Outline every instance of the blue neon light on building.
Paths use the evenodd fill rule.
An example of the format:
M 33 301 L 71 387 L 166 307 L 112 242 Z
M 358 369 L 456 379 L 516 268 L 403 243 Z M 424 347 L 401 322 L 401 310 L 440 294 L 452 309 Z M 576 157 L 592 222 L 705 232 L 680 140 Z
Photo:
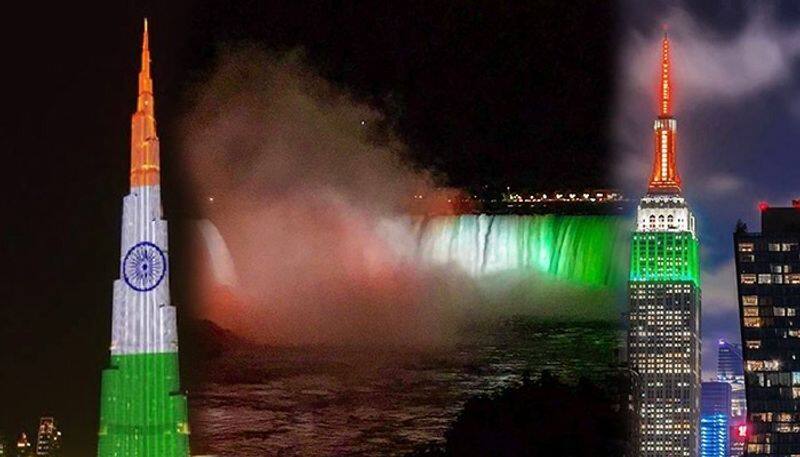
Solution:
M 723 382 L 702 382 L 701 387 L 700 443 L 700 457 L 728 457 L 730 450 L 730 422 L 731 400 L 731 389 L 730 384 Z
M 715 413 L 700 417 L 700 457 L 728 457 L 729 451 L 729 434 L 728 415 L 724 413 Z

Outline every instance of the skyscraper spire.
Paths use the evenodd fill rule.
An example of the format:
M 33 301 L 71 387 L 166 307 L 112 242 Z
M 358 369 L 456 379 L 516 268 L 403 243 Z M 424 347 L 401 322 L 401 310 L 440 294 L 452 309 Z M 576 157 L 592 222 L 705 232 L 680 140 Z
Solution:
M 153 84 L 150 74 L 150 62 L 149 35 L 147 19 L 145 19 L 142 42 L 141 61 L 141 67 L 138 79 L 138 90 L 137 109 L 132 119 L 131 154 L 131 188 L 159 184 L 160 180 L 160 168 L 159 145 L 156 130 L 154 107 Z
M 654 134 L 655 146 L 653 166 L 649 183 L 648 192 L 652 194 L 672 194 L 679 195 L 681 191 L 681 180 L 677 170 L 676 155 L 676 121 L 672 116 L 672 84 L 671 77 L 670 44 L 668 36 L 665 31 L 661 46 L 659 101 L 659 115 L 654 124 Z
M 139 76 L 137 111 L 148 110 L 152 113 L 153 89 L 152 81 L 150 73 L 149 33 L 147 20 L 145 17 L 142 42 L 141 61 L 141 66 Z
M 161 201 L 159 142 L 156 134 L 148 36 L 148 25 L 145 19 L 144 26 L 136 112 L 132 115 L 130 193 L 123 198 L 121 245 L 118 279 L 113 283 L 112 322 L 109 367 L 102 372 L 98 457 L 189 457 L 189 430 L 186 397 L 180 387 L 178 354 L 177 313 L 170 300 L 169 275 L 168 223 L 163 217 Z
M 669 44 L 669 39 L 665 30 L 662 42 L 661 71 L 661 83 L 660 88 L 661 92 L 660 103 L 660 117 L 671 117 L 671 89 L 670 67 Z

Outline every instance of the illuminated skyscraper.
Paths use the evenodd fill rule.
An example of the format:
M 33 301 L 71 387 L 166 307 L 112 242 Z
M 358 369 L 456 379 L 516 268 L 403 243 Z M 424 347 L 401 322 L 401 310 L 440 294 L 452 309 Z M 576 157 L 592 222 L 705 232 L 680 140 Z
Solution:
M 741 345 L 720 340 L 718 347 L 718 358 L 717 381 L 725 382 L 731 385 L 731 415 L 732 419 L 738 419 L 744 416 L 746 409 L 746 402 L 744 388 L 744 375 Z
M 743 225 L 738 226 L 734 238 L 745 375 L 748 427 L 746 456 L 789 456 L 800 455 L 800 358 L 800 318 L 798 314 L 800 306 L 800 200 L 791 208 L 762 208 L 760 233 L 747 231 Z
M 681 193 L 681 183 L 676 164 L 676 122 L 671 113 L 672 88 L 670 74 L 669 41 L 665 35 L 662 45 L 659 115 L 654 124 L 654 161 L 647 194 L 640 201 L 637 211 L 637 227 L 632 237 L 629 284 L 630 311 L 629 348 L 630 366 L 639 376 L 637 423 L 639 457 L 697 456 L 700 383 L 700 310 L 699 243 L 696 233 L 694 217 Z
M 718 347 L 718 358 L 717 381 L 728 383 L 731 387 L 731 430 L 730 457 L 738 457 L 744 454 L 744 442 L 738 428 L 746 425 L 746 405 L 743 363 L 741 345 L 728 342 L 724 340 L 719 340 Z
M 61 433 L 57 428 L 53 417 L 41 417 L 37 435 L 36 450 L 36 456 L 57 456 L 61 446 Z
M 14 450 L 15 451 L 14 456 L 17 457 L 33 457 L 33 451 L 32 446 L 28 438 L 27 433 L 23 432 L 18 435 Z
M 702 382 L 701 387 L 700 439 L 700 457 L 729 457 L 730 434 L 731 386 L 724 382 Z
M 184 457 L 188 455 L 188 429 L 186 395 L 180 390 L 176 309 L 170 302 L 167 222 L 162 218 L 159 145 L 154 114 L 153 84 L 150 75 L 150 60 L 147 25 L 145 20 L 137 108 L 132 118 L 130 192 L 123 200 L 119 280 L 114 281 L 110 367 L 103 371 L 98 453 L 99 457 Z

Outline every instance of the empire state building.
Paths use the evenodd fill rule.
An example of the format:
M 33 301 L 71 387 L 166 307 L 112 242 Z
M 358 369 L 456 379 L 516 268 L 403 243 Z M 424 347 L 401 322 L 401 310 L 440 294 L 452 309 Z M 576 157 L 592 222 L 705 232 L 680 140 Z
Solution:
M 630 365 L 638 377 L 637 406 L 634 435 L 637 439 L 638 457 L 698 456 L 699 438 L 700 354 L 700 285 L 699 246 L 694 216 L 683 196 L 676 158 L 676 121 L 672 114 L 672 93 L 670 43 L 666 35 L 662 40 L 658 116 L 654 123 L 654 159 L 648 189 L 637 208 L 637 225 L 632 237 L 629 282 L 630 327 L 628 337 Z

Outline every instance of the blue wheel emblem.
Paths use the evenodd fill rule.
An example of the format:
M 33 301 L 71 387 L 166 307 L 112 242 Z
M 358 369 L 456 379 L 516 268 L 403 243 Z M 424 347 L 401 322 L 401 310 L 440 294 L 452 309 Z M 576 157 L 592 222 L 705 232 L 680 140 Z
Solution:
M 166 257 L 160 248 L 153 243 L 145 241 L 138 243 L 130 248 L 123 259 L 123 276 L 126 283 L 133 289 L 140 292 L 144 292 L 152 290 L 158 286 L 164 278 L 167 268 Z

